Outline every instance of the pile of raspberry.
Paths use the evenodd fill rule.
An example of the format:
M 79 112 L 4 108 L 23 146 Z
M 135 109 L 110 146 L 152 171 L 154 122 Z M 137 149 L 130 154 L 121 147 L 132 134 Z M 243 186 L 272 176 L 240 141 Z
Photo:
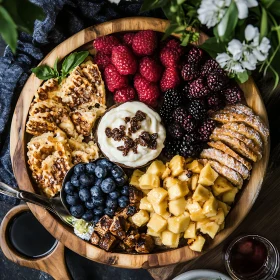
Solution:
M 192 46 L 187 53 L 181 58 L 182 62 L 180 72 L 181 78 L 183 81 L 180 85 L 164 92 L 163 102 L 160 110 L 160 114 L 167 129 L 167 135 L 164 152 L 165 156 L 170 158 L 178 154 L 187 157 L 193 157 L 198 156 L 204 147 L 215 127 L 215 123 L 209 117 L 209 113 L 221 109 L 227 104 L 234 104 L 240 102 L 243 97 L 243 93 L 236 83 L 230 80 L 224 70 L 220 68 L 217 62 L 209 57 L 200 49 Z
M 117 103 L 125 102 L 130 100 L 137 99 L 153 107 L 157 106 L 162 92 L 179 86 L 181 81 L 179 63 L 184 51 L 177 39 L 172 39 L 161 43 L 157 33 L 150 30 L 135 32 L 130 32 L 119 35 L 119 37 L 111 35 L 106 36 L 95 39 L 93 45 L 97 52 L 95 58 L 95 62 L 99 67 L 103 75 L 107 89 L 114 94 L 114 101 Z

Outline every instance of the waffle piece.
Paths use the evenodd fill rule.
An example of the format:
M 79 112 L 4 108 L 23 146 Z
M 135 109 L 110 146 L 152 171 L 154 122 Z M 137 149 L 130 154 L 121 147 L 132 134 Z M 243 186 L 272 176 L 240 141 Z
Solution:
M 109 251 L 113 249 L 117 244 L 117 240 L 116 237 L 115 237 L 110 233 L 108 232 L 106 233 L 102 236 L 101 237 L 99 242 L 99 246 L 100 248 L 106 250 L 104 251 Z
M 223 110 L 220 111 L 229 112 L 233 112 L 239 114 L 245 114 L 249 116 L 256 116 L 256 115 L 251 108 L 243 104 L 239 103 L 240 104 L 230 105 L 226 106 Z
M 254 142 L 238 132 L 228 129 L 221 127 L 223 128 L 220 128 L 216 127 L 213 132 L 215 134 L 220 135 L 224 135 L 232 137 L 237 139 L 246 144 L 248 148 L 255 152 L 259 161 L 262 157 L 262 152 L 261 148 L 255 145 Z
M 91 60 L 86 61 L 88 62 L 83 63 L 75 68 L 67 78 L 63 82 L 59 94 L 58 94 L 64 104 L 68 105 L 71 109 L 85 103 L 96 103 L 100 104 L 105 105 L 106 100 L 104 83 L 97 65 L 93 64 Z
M 259 117 L 255 115 L 253 116 L 249 116 L 245 114 L 239 114 L 231 112 L 225 113 L 219 113 L 219 111 L 211 115 L 211 118 L 216 121 L 222 123 L 227 123 L 231 122 L 244 123 L 249 126 L 250 126 L 260 133 L 262 137 L 262 139 L 266 142 L 269 135 L 269 131 L 268 129 Z
M 227 154 L 217 149 L 213 148 L 207 148 L 209 149 L 205 149 L 201 152 L 200 157 L 203 158 L 217 161 L 218 162 L 236 171 L 241 175 L 244 180 L 249 178 L 250 174 L 250 171 L 241 163 L 234 158 Z
M 220 141 L 226 144 L 227 145 L 236 152 L 253 161 L 254 162 L 256 162 L 258 158 L 257 154 L 249 148 L 241 141 L 233 137 L 212 133 L 211 137 L 210 135 L 210 140 L 216 141 Z
M 101 236 L 104 236 L 107 232 L 108 234 L 111 225 L 113 221 L 109 216 L 105 215 L 98 221 L 98 222 L 95 227 L 94 230 L 96 232 Z
M 232 169 L 214 160 L 200 159 L 199 162 L 200 162 L 205 165 L 206 165 L 207 162 L 209 162 L 212 168 L 218 173 L 227 179 L 233 184 L 240 189 L 242 189 L 241 188 L 243 184 L 243 180 L 240 174 Z
M 234 158 L 240 162 L 249 170 L 253 169 L 252 168 L 252 166 L 250 162 L 246 160 L 242 157 L 240 156 L 230 148 L 226 145 L 220 141 L 216 141 L 218 142 L 208 142 L 207 144 L 211 147 L 217 149 L 226 153 Z
M 81 105 L 74 111 L 70 113 L 70 116 L 72 120 L 75 125 L 75 127 L 79 134 L 82 134 L 83 136 L 87 136 L 91 135 L 92 131 L 97 119 L 105 113 L 106 107 L 103 105 L 98 105 L 94 103 L 87 103 Z
M 262 149 L 263 147 L 263 142 L 259 133 L 254 129 L 250 127 L 245 125 L 244 123 L 240 123 L 231 122 L 224 124 L 222 127 L 236 131 L 250 139 L 257 145 Z
M 144 233 L 142 233 L 139 238 L 136 244 L 135 248 L 136 252 L 141 253 L 150 253 L 153 249 L 155 247 L 155 243 L 152 237 L 151 236 Z
M 51 99 L 59 102 L 60 101 L 59 94 L 60 86 L 57 79 L 52 78 L 44 82 L 38 89 L 35 95 L 35 97 L 34 101 L 36 102 L 43 101 L 49 99 Z
M 26 132 L 35 136 L 38 136 L 44 133 L 50 132 L 54 132 L 58 128 L 56 124 L 52 122 L 46 120 L 46 115 L 41 116 L 43 117 L 37 117 L 39 116 L 34 117 L 30 116 L 26 125 Z M 44 113 L 39 113 L 42 114 L 46 114 Z
M 115 216 L 113 219 L 112 224 L 111 224 L 109 229 L 112 234 L 118 238 L 122 240 L 126 238 L 128 229 L 129 229 L 130 225 L 126 220 L 124 217 L 120 216 L 119 217 Z

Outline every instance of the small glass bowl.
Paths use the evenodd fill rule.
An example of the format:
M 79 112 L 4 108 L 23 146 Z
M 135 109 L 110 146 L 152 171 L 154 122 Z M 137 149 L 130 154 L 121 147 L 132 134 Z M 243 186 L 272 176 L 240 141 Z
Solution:
M 279 267 L 279 253 L 277 249 L 270 241 L 263 237 L 258 235 L 244 235 L 238 237 L 231 242 L 226 250 L 224 258 L 225 258 L 225 265 L 228 273 L 233 280 L 270 280 L 274 279 L 273 277 L 277 274 Z M 254 276 L 246 276 L 236 275 L 236 274 L 232 267 L 230 260 L 231 253 L 233 248 L 235 244 L 246 239 L 253 239 L 258 241 L 264 244 L 267 250 L 267 256 L 265 261 L 263 265 Z

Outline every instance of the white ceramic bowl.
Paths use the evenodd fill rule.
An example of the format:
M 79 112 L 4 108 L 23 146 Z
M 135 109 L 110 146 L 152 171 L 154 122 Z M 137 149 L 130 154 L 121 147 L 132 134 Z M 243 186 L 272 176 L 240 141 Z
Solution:
M 172 279 L 175 280 L 232 280 L 229 277 L 217 271 L 212 270 L 200 269 L 198 270 L 192 270 L 184 273 Z

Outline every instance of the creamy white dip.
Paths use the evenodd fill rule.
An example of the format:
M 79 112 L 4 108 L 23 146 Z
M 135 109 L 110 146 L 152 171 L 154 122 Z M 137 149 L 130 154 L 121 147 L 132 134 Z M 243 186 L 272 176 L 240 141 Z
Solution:
M 127 166 L 135 168 L 144 165 L 159 156 L 164 146 L 164 141 L 166 137 L 166 132 L 164 127 L 161 123 L 161 119 L 158 113 L 153 110 L 143 103 L 135 101 L 124 103 L 108 111 L 102 118 L 99 124 L 97 132 L 98 143 L 103 154 L 108 157 L 111 161 L 123 164 Z M 130 127 L 130 123 L 125 122 L 126 117 L 133 118 L 138 110 L 146 113 L 146 119 L 140 122 L 141 124 L 141 128 L 130 136 L 129 137 L 134 140 L 144 131 L 145 131 L 151 134 L 156 133 L 158 134 L 157 143 L 157 148 L 154 150 L 144 146 L 138 145 L 136 155 L 131 149 L 125 157 L 122 152 L 116 148 L 124 145 L 124 141 L 115 141 L 112 137 L 108 138 L 105 133 L 105 128 L 112 128 L 110 129 L 118 128 L 122 125 L 125 126 L 125 132 L 128 133 L 128 128 Z

